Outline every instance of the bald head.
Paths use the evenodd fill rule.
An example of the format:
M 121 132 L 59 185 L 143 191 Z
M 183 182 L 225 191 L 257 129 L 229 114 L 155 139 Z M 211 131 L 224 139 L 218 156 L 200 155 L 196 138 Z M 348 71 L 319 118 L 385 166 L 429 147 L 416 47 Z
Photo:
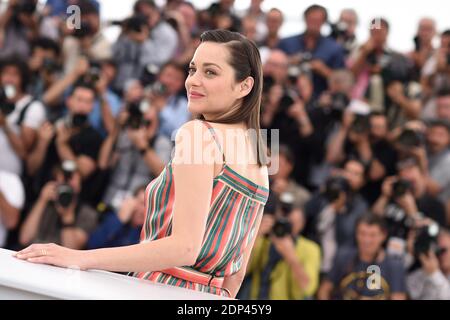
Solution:
M 264 74 L 272 76 L 277 83 L 281 83 L 287 78 L 289 65 L 288 62 L 288 56 L 281 50 L 276 49 L 271 51 L 267 60 L 264 66 Z
M 436 34 L 436 23 L 434 19 L 430 18 L 422 18 L 419 22 L 417 34 L 419 38 L 423 43 L 430 44 Z

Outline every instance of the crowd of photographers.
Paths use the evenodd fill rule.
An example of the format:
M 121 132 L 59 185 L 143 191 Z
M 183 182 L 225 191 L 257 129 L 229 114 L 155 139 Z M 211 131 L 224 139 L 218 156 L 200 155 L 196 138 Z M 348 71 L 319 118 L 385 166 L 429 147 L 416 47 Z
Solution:
M 148 182 L 160 173 L 171 157 L 174 132 L 193 116 L 188 112 L 184 83 L 189 63 L 203 30 L 221 28 L 240 32 L 258 44 L 263 62 L 264 84 L 260 125 L 267 129 L 279 129 L 279 171 L 270 177 L 270 193 L 239 298 L 252 299 L 450 299 L 450 30 L 440 32 L 432 18 L 420 19 L 410 53 L 395 52 L 388 45 L 390 22 L 376 17 L 369 26 L 360 26 L 356 11 L 345 8 L 337 21 L 330 22 L 325 7 L 311 5 L 301 15 L 306 27 L 296 35 L 284 39 L 279 34 L 285 17 L 279 9 L 262 10 L 263 0 L 252 0 L 249 8 L 242 12 L 234 10 L 234 0 L 221 0 L 200 11 L 187 1 L 173 0 L 160 7 L 150 0 L 136 0 L 131 17 L 121 21 L 100 21 L 100 4 L 94 0 L 49 0 L 41 7 L 36 0 L 9 0 L 0 12 L 0 247 L 18 249 L 35 242 L 55 242 L 71 248 L 96 248 L 137 243 L 145 215 L 144 191 Z M 81 13 L 80 28 L 69 28 L 69 5 L 78 5 Z M 122 32 L 113 44 L 104 35 L 105 26 L 118 25 Z M 356 39 L 356 28 L 369 28 L 369 39 Z M 330 24 L 331 34 L 322 33 L 324 24 Z

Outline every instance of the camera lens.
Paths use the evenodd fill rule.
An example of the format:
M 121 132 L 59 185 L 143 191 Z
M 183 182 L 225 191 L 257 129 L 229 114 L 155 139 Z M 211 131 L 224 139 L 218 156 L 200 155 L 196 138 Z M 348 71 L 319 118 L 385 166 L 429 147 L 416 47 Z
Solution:
M 67 184 L 62 184 L 58 186 L 57 191 L 57 200 L 58 204 L 65 208 L 69 207 L 73 200 L 74 196 L 74 192 L 71 186 Z

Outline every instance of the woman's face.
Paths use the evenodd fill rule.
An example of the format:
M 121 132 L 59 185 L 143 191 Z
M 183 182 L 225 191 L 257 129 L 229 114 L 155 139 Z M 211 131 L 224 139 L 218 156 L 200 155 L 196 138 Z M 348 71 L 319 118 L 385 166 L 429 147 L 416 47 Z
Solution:
M 188 98 L 188 109 L 191 113 L 198 114 L 202 114 L 206 120 L 214 119 L 225 113 L 229 113 L 234 107 L 238 105 L 240 99 L 249 93 L 253 84 L 250 77 L 241 82 L 236 82 L 234 70 L 229 63 L 229 51 L 224 44 L 209 42 L 204 42 L 198 47 L 190 64 L 189 70 L 189 74 L 185 82 Z

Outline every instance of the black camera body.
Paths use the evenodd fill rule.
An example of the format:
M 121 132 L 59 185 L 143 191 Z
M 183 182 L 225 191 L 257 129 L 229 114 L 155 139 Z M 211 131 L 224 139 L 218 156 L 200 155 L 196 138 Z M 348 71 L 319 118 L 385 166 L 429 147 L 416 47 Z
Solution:
M 350 185 L 347 179 L 341 176 L 333 176 L 328 179 L 326 183 L 324 192 L 324 196 L 330 203 L 333 202 L 338 199 L 341 193 L 343 192 L 347 194 L 350 192 Z
M 404 196 L 407 192 L 412 190 L 412 186 L 410 182 L 406 180 L 402 179 L 400 179 L 393 183 L 392 188 L 392 197 L 395 199 Z
M 87 83 L 92 86 L 95 86 L 99 79 L 100 79 L 101 71 L 101 64 L 98 62 L 93 60 L 89 60 L 89 68 L 85 75 L 83 77 L 83 81 Z
M 148 109 L 150 107 L 146 101 L 139 101 L 137 102 L 132 102 L 127 105 L 127 110 L 129 115 L 126 123 L 125 126 L 130 128 L 133 129 L 138 129 L 144 126 L 146 126 L 150 125 L 150 121 L 143 118 L 145 113 Z
M 425 136 L 421 133 L 415 130 L 409 129 L 404 129 L 397 139 L 397 143 L 404 147 L 409 149 L 423 146 L 425 143 Z
M 42 69 L 48 73 L 50 73 L 50 74 L 60 70 L 60 66 L 55 60 L 48 58 L 44 58 L 44 59 L 42 63 Z
M 72 202 L 74 198 L 74 191 L 72 187 L 68 184 L 64 183 L 57 186 L 57 203 L 64 208 L 65 208 L 69 207 Z
M 11 96 L 15 96 L 15 92 L 11 92 L 14 90 L 11 90 L 12 87 L 9 88 L 1 86 L 0 89 L 0 112 L 5 116 L 7 116 L 12 113 L 15 109 L 15 103 L 14 103 L 10 101 L 11 97 Z
M 446 250 L 439 248 L 437 241 L 438 236 L 439 232 L 439 226 L 436 222 L 429 225 L 418 229 L 417 228 L 417 232 L 414 244 L 414 254 L 417 259 L 421 254 L 427 254 L 431 251 L 435 253 L 437 257 Z
M 31 15 L 36 11 L 36 7 L 37 7 L 36 1 L 32 0 L 19 0 L 13 7 L 13 16 L 17 16 L 20 14 Z
M 336 92 L 331 95 L 331 105 L 328 107 L 330 108 L 332 117 L 338 121 L 340 121 L 342 118 L 344 112 L 350 103 L 350 100 L 347 94 L 343 92 Z
M 75 28 L 74 33 L 73 31 L 72 36 L 78 39 L 82 39 L 86 37 L 94 35 L 94 30 L 90 24 L 90 23 L 83 21 L 80 24 L 80 28 Z
M 77 114 L 71 114 L 67 115 L 64 119 L 64 124 L 67 128 L 71 128 L 80 129 L 86 127 L 88 124 L 88 115 L 79 113 L 75 113 Z
M 277 219 L 272 228 L 272 233 L 275 237 L 279 238 L 284 237 L 291 234 L 292 230 L 292 226 L 288 219 L 284 217 Z
M 349 130 L 355 133 L 362 134 L 368 133 L 370 128 L 370 124 L 369 117 L 368 115 L 358 114 L 356 114 L 354 119 Z
M 70 160 L 62 162 L 62 169 L 64 176 L 64 182 L 58 185 L 56 190 L 57 196 L 56 202 L 63 208 L 67 208 L 71 205 L 74 200 L 75 196 L 75 192 L 68 182 L 71 178 L 76 169 L 76 163 Z

